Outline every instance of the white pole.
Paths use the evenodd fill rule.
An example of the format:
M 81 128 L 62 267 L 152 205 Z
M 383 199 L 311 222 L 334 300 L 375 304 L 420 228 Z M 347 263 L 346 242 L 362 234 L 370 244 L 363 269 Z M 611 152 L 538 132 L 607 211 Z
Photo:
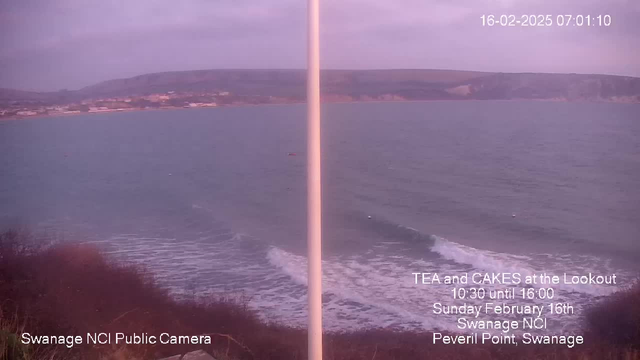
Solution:
M 308 360 L 322 360 L 322 306 L 321 231 L 321 152 L 320 129 L 320 77 L 319 54 L 319 0 L 308 0 L 308 62 L 307 85 L 308 120 L 308 253 L 308 299 L 309 313 L 308 336 Z

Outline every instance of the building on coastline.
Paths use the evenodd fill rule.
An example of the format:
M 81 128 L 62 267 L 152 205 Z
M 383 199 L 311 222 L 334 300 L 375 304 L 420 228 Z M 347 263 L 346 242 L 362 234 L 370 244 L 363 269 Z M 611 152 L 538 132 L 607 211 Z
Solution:
M 188 107 L 215 107 L 218 105 L 215 103 L 190 103 L 189 102 Z
M 37 113 L 36 111 L 28 110 L 21 110 L 23 111 L 19 111 L 15 114 L 22 116 L 29 116 L 36 115 Z

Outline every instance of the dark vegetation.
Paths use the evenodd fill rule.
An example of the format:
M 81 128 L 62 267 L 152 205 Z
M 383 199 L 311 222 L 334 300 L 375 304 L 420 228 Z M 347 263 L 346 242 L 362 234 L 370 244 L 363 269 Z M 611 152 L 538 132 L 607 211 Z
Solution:
M 94 247 L 79 244 L 61 243 L 45 246 L 32 240 L 28 234 L 16 232 L 5 232 L 0 235 L 0 359 L 153 359 L 199 349 L 215 354 L 220 359 L 240 359 L 290 360 L 306 358 L 306 331 L 281 325 L 263 323 L 247 306 L 247 300 L 237 296 L 202 299 L 176 300 L 155 283 L 152 276 L 139 267 L 116 263 L 106 258 Z M 636 287 L 609 298 L 588 312 L 586 344 L 569 350 L 566 346 L 490 346 L 476 345 L 454 346 L 433 346 L 429 332 L 407 332 L 382 329 L 349 333 L 334 333 L 325 335 L 325 359 L 382 360 L 409 359 L 590 359 L 595 360 L 618 359 L 640 359 L 640 287 Z M 82 335 L 84 339 L 87 332 L 114 332 L 158 334 L 165 332 L 180 335 L 212 334 L 212 345 L 129 345 L 125 347 L 81 345 L 70 350 L 63 346 L 24 346 L 18 340 L 22 331 L 36 335 Z
M 617 346 L 628 346 L 640 351 L 640 282 L 636 282 L 636 284 L 625 290 L 614 294 L 595 306 L 587 310 L 585 320 L 591 336 L 595 338 L 602 339 Z

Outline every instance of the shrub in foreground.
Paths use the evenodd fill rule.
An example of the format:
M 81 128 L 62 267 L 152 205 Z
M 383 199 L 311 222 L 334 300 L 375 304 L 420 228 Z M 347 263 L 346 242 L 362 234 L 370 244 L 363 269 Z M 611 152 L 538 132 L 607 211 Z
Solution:
M 246 303 L 233 297 L 218 297 L 196 301 L 179 301 L 171 297 L 167 291 L 156 284 L 152 276 L 139 267 L 116 263 L 103 256 L 98 249 L 86 245 L 63 243 L 51 246 L 41 246 L 31 241 L 29 236 L 14 232 L 0 233 L 0 358 L 27 360 L 84 359 L 154 359 L 200 349 L 213 353 L 221 360 L 298 360 L 307 358 L 306 348 L 307 336 L 305 330 L 262 322 Z M 431 345 L 432 334 L 428 332 L 413 332 L 382 329 L 364 331 L 326 334 L 324 348 L 326 360 L 477 359 L 529 360 L 564 359 L 588 360 L 640 359 L 640 351 L 630 350 L 632 344 L 637 345 L 637 332 L 625 342 L 612 342 L 603 320 L 592 323 L 592 339 L 578 348 L 569 349 L 564 346 L 457 345 Z M 24 346 L 15 341 L 24 332 L 40 335 L 82 335 L 101 332 L 114 333 L 158 334 L 165 332 L 180 335 L 212 335 L 212 345 L 129 345 L 124 347 L 81 345 L 68 350 L 63 346 Z M 610 305 L 603 304 L 595 314 L 621 310 L 620 317 L 632 317 L 612 299 Z M 626 299 L 638 299 L 637 289 L 622 296 Z M 628 329 L 639 323 L 636 317 Z
M 625 290 L 616 293 L 605 299 L 600 303 L 587 310 L 585 318 L 587 330 L 592 337 L 604 340 L 616 345 L 634 348 L 640 350 L 640 282 L 637 281 L 634 285 Z

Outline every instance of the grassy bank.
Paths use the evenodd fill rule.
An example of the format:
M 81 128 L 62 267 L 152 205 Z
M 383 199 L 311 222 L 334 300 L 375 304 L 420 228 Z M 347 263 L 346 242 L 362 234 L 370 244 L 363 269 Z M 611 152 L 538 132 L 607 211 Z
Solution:
M 201 300 L 179 301 L 171 297 L 166 290 L 157 285 L 152 276 L 139 267 L 116 263 L 102 255 L 98 249 L 87 245 L 61 244 L 43 246 L 34 242 L 25 233 L 5 232 L 0 235 L 0 359 L 154 359 L 199 349 L 215 354 L 220 359 L 306 359 L 306 334 L 304 330 L 290 328 L 282 324 L 268 324 L 261 321 L 247 306 L 247 300 L 240 297 L 219 297 Z M 640 286 L 617 294 L 586 312 L 586 344 L 570 349 L 565 346 L 548 345 L 544 346 L 432 345 L 430 332 L 406 332 L 381 329 L 346 333 L 333 333 L 325 335 L 325 359 L 381 360 L 402 359 L 599 359 L 640 359 Z M 69 349 L 63 345 L 23 345 L 19 339 L 24 332 L 34 335 L 80 335 L 85 339 L 87 333 L 130 333 L 194 335 L 209 334 L 212 340 L 211 345 L 175 345 L 152 344 L 119 346 L 111 345 L 76 345 Z

